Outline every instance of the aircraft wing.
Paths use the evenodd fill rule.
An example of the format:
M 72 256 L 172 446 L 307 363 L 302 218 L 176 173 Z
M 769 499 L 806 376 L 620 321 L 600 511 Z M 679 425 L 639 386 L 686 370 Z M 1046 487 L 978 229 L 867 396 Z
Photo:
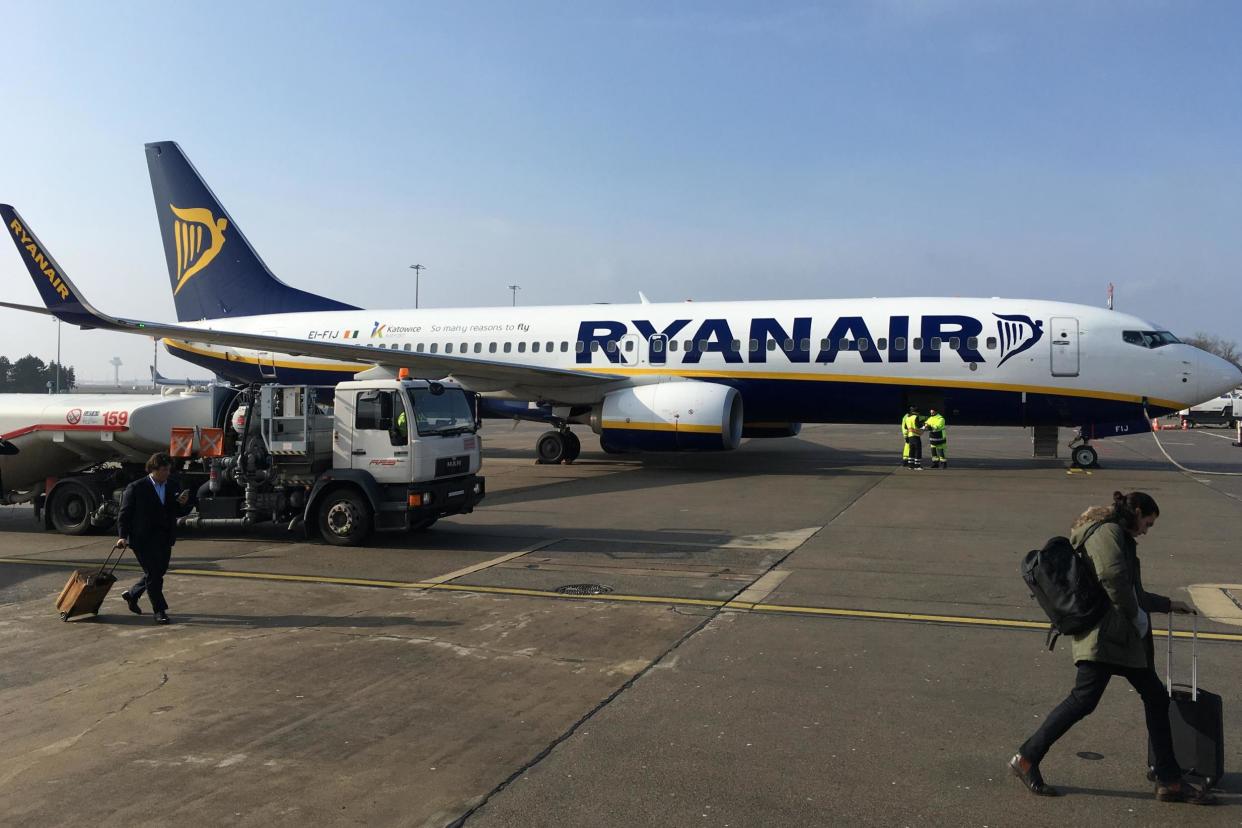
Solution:
M 13 207 L 0 203 L 0 213 L 47 309 L 0 301 L 0 306 L 31 312 L 48 314 L 86 329 L 99 329 L 181 341 L 313 357 L 349 363 L 409 369 L 411 375 L 422 378 L 459 377 L 496 381 L 512 387 L 560 388 L 614 382 L 625 378 L 618 375 L 516 364 L 491 360 L 421 353 L 332 342 L 311 341 L 284 337 L 121 318 L 104 314 L 88 302 Z

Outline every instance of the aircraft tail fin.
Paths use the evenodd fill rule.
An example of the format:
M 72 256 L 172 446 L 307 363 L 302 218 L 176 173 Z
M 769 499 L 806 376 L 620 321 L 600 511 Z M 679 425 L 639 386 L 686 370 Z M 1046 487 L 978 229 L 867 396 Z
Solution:
M 175 141 L 146 144 L 146 157 L 178 320 L 188 321 L 295 312 L 357 309 L 347 304 L 294 288 L 276 279 Z
M 95 309 L 80 297 L 60 266 L 13 207 L 6 204 L 0 204 L 0 215 L 49 312 L 63 321 L 91 328 L 97 317 Z

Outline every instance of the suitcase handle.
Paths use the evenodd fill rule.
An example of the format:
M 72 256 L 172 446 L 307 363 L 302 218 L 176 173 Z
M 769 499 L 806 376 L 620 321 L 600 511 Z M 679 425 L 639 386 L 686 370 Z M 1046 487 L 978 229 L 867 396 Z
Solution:
M 1191 688 L 1193 701 L 1198 701 L 1198 654 L 1197 650 L 1198 640 L 1198 613 L 1191 613 L 1193 625 L 1192 640 L 1192 679 Z M 1172 698 L 1174 685 L 1171 674 L 1172 662 L 1173 630 L 1173 613 L 1169 613 L 1167 635 L 1166 666 L 1166 685 L 1169 694 Z
M 100 567 L 98 575 L 111 574 L 124 556 L 124 551 L 126 547 L 122 542 L 118 540 L 109 551 Z M 120 550 L 120 554 L 117 555 L 116 560 L 111 562 L 111 567 L 108 566 L 112 557 L 112 553 Z

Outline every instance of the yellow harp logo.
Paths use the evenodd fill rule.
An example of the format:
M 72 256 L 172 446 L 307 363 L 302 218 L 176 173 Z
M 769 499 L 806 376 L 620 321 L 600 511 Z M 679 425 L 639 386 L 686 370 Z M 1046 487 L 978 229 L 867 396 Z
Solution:
M 170 204 L 170 208 L 176 219 L 173 225 L 178 281 L 174 290 L 175 296 L 188 280 L 207 266 L 219 253 L 225 242 L 224 233 L 228 224 L 227 218 L 216 219 L 207 208 L 194 208 L 182 209 Z

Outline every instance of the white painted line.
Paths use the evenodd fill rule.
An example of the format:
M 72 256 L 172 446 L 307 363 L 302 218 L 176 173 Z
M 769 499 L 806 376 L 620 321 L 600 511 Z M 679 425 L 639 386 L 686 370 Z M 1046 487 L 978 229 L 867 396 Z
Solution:
M 735 605 L 752 605 L 762 603 L 791 574 L 792 570 L 778 570 L 770 570 L 725 606 L 726 610 Z
M 558 542 L 561 539 L 553 539 L 539 542 L 525 549 L 476 564 L 472 566 L 431 578 L 423 580 L 422 583 L 433 584 L 441 584 L 449 582 L 457 578 L 474 573 L 534 552 Z
M 815 526 L 802 529 L 780 532 L 751 535 L 737 537 L 718 548 L 750 548 L 792 551 L 796 549 L 821 530 L 823 526 Z
M 1195 584 L 1187 588 L 1194 603 L 1199 612 L 1214 621 L 1233 626 L 1242 626 L 1242 608 L 1230 598 L 1229 592 L 1242 599 L 1242 584 Z

